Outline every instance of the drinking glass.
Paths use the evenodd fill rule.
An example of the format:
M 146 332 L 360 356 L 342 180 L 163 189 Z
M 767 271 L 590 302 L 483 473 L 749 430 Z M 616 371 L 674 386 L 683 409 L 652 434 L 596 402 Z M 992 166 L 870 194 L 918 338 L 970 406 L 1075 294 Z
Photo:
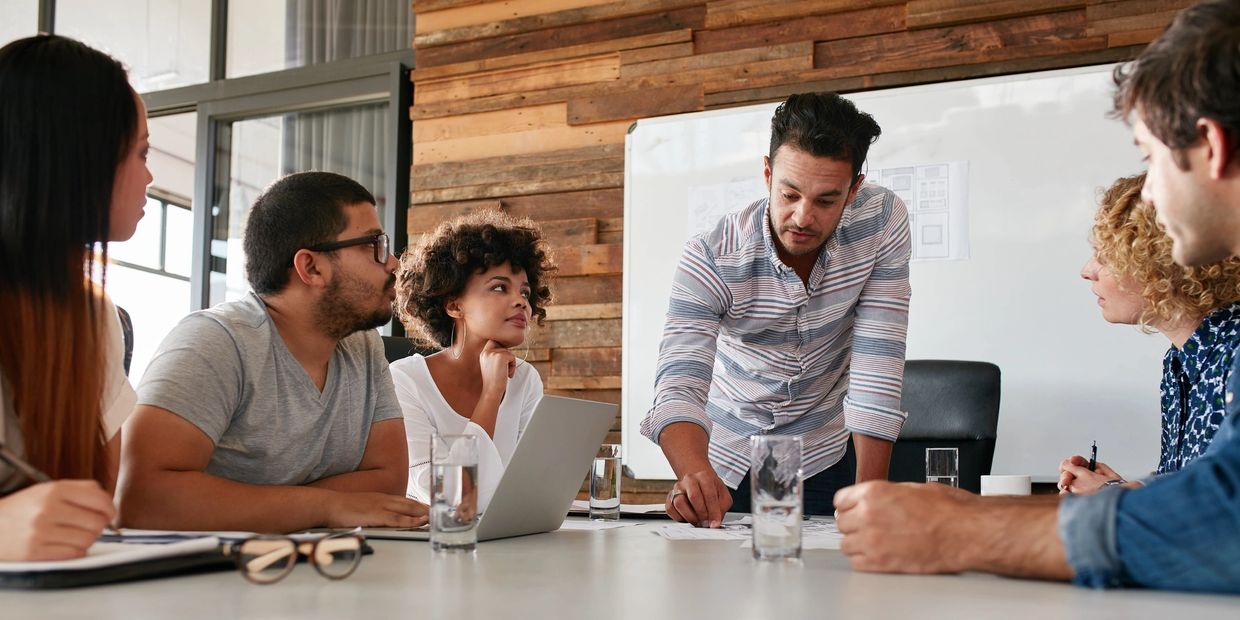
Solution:
M 478 459 L 477 438 L 471 435 L 437 435 L 432 437 L 431 453 L 432 467 L 430 520 L 431 546 L 435 551 L 474 551 L 477 541 Z
M 602 444 L 594 460 L 590 480 L 589 516 L 591 520 L 610 521 L 619 520 L 620 515 L 621 465 L 621 446 L 617 444 Z
M 926 448 L 926 482 L 936 482 L 953 487 L 959 487 L 958 448 L 953 447 L 949 448 Z
M 753 553 L 756 559 L 795 559 L 801 556 L 801 525 L 803 508 L 802 439 L 798 436 L 770 435 L 751 436 L 751 490 Z

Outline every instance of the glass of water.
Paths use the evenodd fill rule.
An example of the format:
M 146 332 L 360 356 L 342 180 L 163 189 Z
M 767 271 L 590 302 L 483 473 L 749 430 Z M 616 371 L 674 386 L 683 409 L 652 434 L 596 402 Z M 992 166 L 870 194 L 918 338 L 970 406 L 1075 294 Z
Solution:
M 959 477 L 958 448 L 953 447 L 949 448 L 926 448 L 926 482 L 936 482 L 953 487 L 959 487 Z
M 795 559 L 801 556 L 801 526 L 803 508 L 802 439 L 798 436 L 770 435 L 751 436 L 751 468 L 750 472 L 753 545 L 753 556 L 758 559 Z
M 590 480 L 589 516 L 593 520 L 612 521 L 619 520 L 620 515 L 621 465 L 621 446 L 617 444 L 602 444 L 594 460 Z
M 478 502 L 477 476 L 478 472 L 478 459 L 477 438 L 471 435 L 434 435 L 431 440 L 431 453 L 432 467 L 430 520 L 431 546 L 435 551 L 474 551 L 477 542 Z

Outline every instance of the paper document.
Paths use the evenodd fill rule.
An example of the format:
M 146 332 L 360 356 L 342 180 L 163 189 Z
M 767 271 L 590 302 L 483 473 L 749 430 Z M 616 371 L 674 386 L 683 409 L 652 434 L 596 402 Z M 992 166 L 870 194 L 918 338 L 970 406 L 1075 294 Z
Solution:
M 260 535 L 254 532 L 238 531 L 181 531 L 128 529 L 119 530 L 119 535 L 111 534 L 104 534 L 99 537 L 101 542 L 119 542 L 139 544 L 165 544 L 185 540 L 193 540 L 210 537 L 227 542 L 240 541 Z M 336 533 L 354 532 L 361 533 L 361 528 L 335 529 L 324 528 L 324 529 L 289 534 L 288 537 L 298 542 L 312 541 Z
M 746 516 L 738 520 L 726 522 L 719 528 L 698 528 L 688 524 L 667 525 L 652 531 L 658 535 L 668 540 L 729 540 L 741 542 L 741 547 L 748 548 L 752 546 L 751 516 Z M 842 538 L 834 520 L 830 518 L 806 520 L 802 522 L 802 549 L 839 549 Z
M 211 551 L 219 548 L 220 540 L 214 537 L 204 537 L 165 544 L 139 544 L 104 542 L 97 542 L 90 547 L 85 557 L 71 560 L 33 562 L 0 562 L 0 572 L 35 572 L 69 570 L 84 570 L 114 566 L 154 559 L 179 556 Z
M 618 528 L 628 526 L 637 524 L 632 522 L 608 521 L 596 521 L 585 519 L 578 519 L 570 518 L 565 520 L 559 529 L 562 530 L 605 530 Z
M 621 503 L 620 508 L 621 514 L 644 515 L 656 515 L 665 514 L 665 508 L 664 504 L 627 504 Z M 589 504 L 588 500 L 574 500 L 570 508 L 570 512 L 576 512 L 585 513 L 589 511 Z

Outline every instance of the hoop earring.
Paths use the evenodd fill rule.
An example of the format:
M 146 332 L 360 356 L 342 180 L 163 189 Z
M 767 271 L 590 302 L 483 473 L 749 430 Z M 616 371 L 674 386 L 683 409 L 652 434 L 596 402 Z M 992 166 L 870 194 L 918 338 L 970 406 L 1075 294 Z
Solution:
M 525 350 L 523 355 L 519 358 L 521 362 L 529 364 L 526 360 L 527 359 L 531 348 L 530 343 L 530 336 L 531 330 L 528 322 L 524 331 L 526 336 L 523 338 L 525 346 Z
M 462 339 L 459 347 L 457 346 L 457 342 L 455 338 L 455 329 L 456 323 L 454 320 L 451 337 L 452 339 L 450 349 L 450 354 L 454 360 L 459 360 L 463 352 L 463 342 L 466 332 L 466 327 L 462 325 Z

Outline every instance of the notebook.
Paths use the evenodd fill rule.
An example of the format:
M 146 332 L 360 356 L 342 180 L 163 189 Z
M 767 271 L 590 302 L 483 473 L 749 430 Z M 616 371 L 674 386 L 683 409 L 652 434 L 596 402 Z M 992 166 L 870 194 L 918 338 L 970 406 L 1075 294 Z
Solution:
M 219 538 L 203 537 L 162 544 L 152 544 L 113 542 L 95 542 L 84 557 L 70 560 L 19 562 L 0 562 L 0 588 L 33 589 L 67 588 L 232 568 L 234 561 L 224 554 Z

